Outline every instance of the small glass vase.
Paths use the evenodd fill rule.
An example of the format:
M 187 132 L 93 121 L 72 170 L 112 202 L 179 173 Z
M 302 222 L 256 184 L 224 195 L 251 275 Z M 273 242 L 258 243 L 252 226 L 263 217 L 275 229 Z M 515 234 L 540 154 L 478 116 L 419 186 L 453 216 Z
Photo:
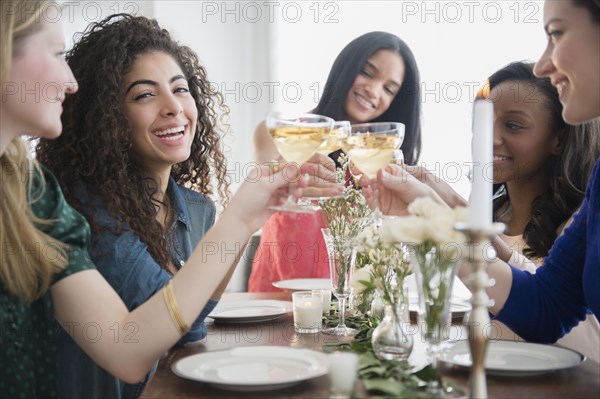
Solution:
M 408 302 L 406 299 L 406 295 L 402 295 L 402 299 L 398 300 L 398 303 L 394 304 L 385 303 L 384 308 L 384 316 L 382 320 L 373 332 L 371 341 L 374 353 L 379 359 L 392 360 L 407 360 L 412 351 L 414 343 L 412 335 L 408 334 L 406 328 L 410 323 L 408 314 Z
M 419 298 L 418 318 L 421 335 L 428 346 L 427 350 L 431 361 L 431 367 L 436 370 L 442 343 L 449 334 L 448 330 L 451 324 L 450 301 L 453 283 L 460 264 L 458 256 L 451 256 L 452 254 L 437 245 L 430 243 L 426 243 L 411 247 L 411 265 L 415 272 Z M 441 397 L 445 396 L 443 389 L 436 381 L 430 381 L 427 388 L 428 394 L 432 397 Z

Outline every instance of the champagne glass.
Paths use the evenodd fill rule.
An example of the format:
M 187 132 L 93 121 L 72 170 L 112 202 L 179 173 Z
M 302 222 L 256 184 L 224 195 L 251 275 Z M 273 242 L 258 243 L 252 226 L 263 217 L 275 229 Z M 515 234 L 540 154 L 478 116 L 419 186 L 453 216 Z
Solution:
M 351 125 L 349 121 L 335 121 L 332 130 L 325 140 L 317 150 L 317 152 L 326 156 L 336 151 L 341 149 L 342 140 L 348 137 L 351 130 Z M 328 196 L 304 196 L 298 201 L 303 205 L 313 206 L 315 210 L 321 208 L 315 204 L 316 201 L 326 200 L 330 198 L 335 198 L 342 197 L 343 193 L 338 195 Z
M 345 240 L 341 237 L 336 237 L 332 235 L 329 229 L 323 227 L 322 232 L 325 241 L 330 269 L 332 292 L 338 300 L 339 314 L 339 322 L 337 326 L 332 328 L 323 329 L 322 332 L 326 334 L 338 336 L 349 336 L 357 334 L 358 330 L 345 326 L 345 303 L 350 294 L 351 289 L 350 284 L 350 279 L 355 265 L 356 255 L 356 250 L 352 248 L 352 239 Z
M 404 138 L 405 125 L 397 122 L 372 122 L 374 123 L 353 124 L 351 127 L 351 132 L 349 136 L 342 140 L 342 148 L 348 156 L 350 160 L 363 174 L 372 179 L 376 178 L 378 170 L 385 168 L 391 162 L 395 152 L 399 149 Z M 381 225 L 381 213 L 378 207 L 370 215 L 371 224 Z
M 277 149 L 280 154 L 286 162 L 295 164 L 299 167 L 307 161 L 317 150 L 330 134 L 334 121 L 333 119 L 323 116 L 315 114 L 287 114 L 276 112 L 267 114 L 266 125 Z M 307 206 L 300 206 L 295 202 L 291 191 L 286 202 L 280 206 L 272 206 L 271 209 L 275 210 L 292 212 L 305 213 L 313 212 L 314 208 Z
M 350 135 L 351 129 L 351 125 L 349 121 L 335 121 L 331 131 L 327 138 L 321 145 L 317 150 L 317 152 L 327 156 L 331 153 L 336 151 L 342 148 L 342 140 L 346 138 Z

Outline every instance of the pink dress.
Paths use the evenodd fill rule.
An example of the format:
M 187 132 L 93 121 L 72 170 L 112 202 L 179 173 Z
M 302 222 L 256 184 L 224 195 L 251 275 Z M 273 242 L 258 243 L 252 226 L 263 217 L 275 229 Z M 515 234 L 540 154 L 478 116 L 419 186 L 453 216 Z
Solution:
M 282 280 L 301 278 L 329 278 L 330 273 L 325 243 L 321 233 L 321 228 L 326 227 L 321 211 L 313 213 L 276 212 L 263 227 L 260 244 L 257 249 L 254 258 L 248 285 L 248 292 L 276 292 L 281 290 L 274 287 L 271 283 Z

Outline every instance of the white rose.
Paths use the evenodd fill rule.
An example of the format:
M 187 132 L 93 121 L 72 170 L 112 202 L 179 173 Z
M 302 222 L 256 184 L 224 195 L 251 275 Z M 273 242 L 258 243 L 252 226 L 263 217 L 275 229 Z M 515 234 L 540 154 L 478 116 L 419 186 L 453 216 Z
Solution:
M 455 222 L 464 222 L 468 220 L 468 208 L 464 207 L 455 207 L 453 210 L 454 218 Z
M 424 216 L 422 217 L 431 218 L 435 217 L 439 214 L 449 212 L 451 210 L 447 207 L 436 202 L 430 197 L 420 197 L 413 201 L 408 207 L 408 212 L 413 215 Z
M 372 281 L 372 273 L 373 267 L 369 264 L 362 268 L 354 270 L 351 276 L 350 280 L 350 284 L 351 288 L 355 290 L 357 293 L 361 293 L 367 288 L 361 281 Z
M 427 228 L 428 221 L 421 217 L 411 215 L 392 219 L 384 219 L 384 220 L 380 229 L 380 236 L 383 243 L 392 243 L 401 242 L 417 244 L 424 242 L 427 238 L 428 226 Z

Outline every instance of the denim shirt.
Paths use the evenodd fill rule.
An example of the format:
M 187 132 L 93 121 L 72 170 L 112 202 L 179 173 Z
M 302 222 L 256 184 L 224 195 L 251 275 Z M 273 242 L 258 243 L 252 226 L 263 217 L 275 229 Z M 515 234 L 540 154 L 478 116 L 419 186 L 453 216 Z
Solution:
M 118 222 L 108 212 L 101 198 L 84 189 L 77 187 L 75 194 L 81 202 L 86 215 L 86 210 L 91 211 L 90 203 L 95 209 L 96 221 L 100 226 L 109 228 L 98 236 L 97 232 L 92 232 L 92 247 L 91 256 L 98 270 L 121 297 L 130 312 L 145 302 L 165 285 L 173 277 L 154 261 L 146 246 L 134 232 L 121 223 L 119 235 L 111 231 Z M 131 385 L 119 380 L 94 363 L 77 345 L 63 329 L 59 327 L 58 338 L 59 366 L 59 397 L 74 398 L 137 398 L 156 369 L 156 365 L 141 383 Z M 171 177 L 167 190 L 173 201 L 174 211 L 174 220 L 166 237 L 173 263 L 178 268 L 182 267 L 204 235 L 214 223 L 216 213 L 214 204 L 202 194 L 179 186 Z M 190 331 L 178 341 L 177 346 L 202 339 L 208 334 L 203 320 L 216 307 L 217 301 L 209 300 L 197 320 L 193 323 Z M 129 329 L 119 326 L 120 330 L 101 332 L 111 334 L 121 331 L 123 336 L 118 339 L 135 341 L 135 328 Z

